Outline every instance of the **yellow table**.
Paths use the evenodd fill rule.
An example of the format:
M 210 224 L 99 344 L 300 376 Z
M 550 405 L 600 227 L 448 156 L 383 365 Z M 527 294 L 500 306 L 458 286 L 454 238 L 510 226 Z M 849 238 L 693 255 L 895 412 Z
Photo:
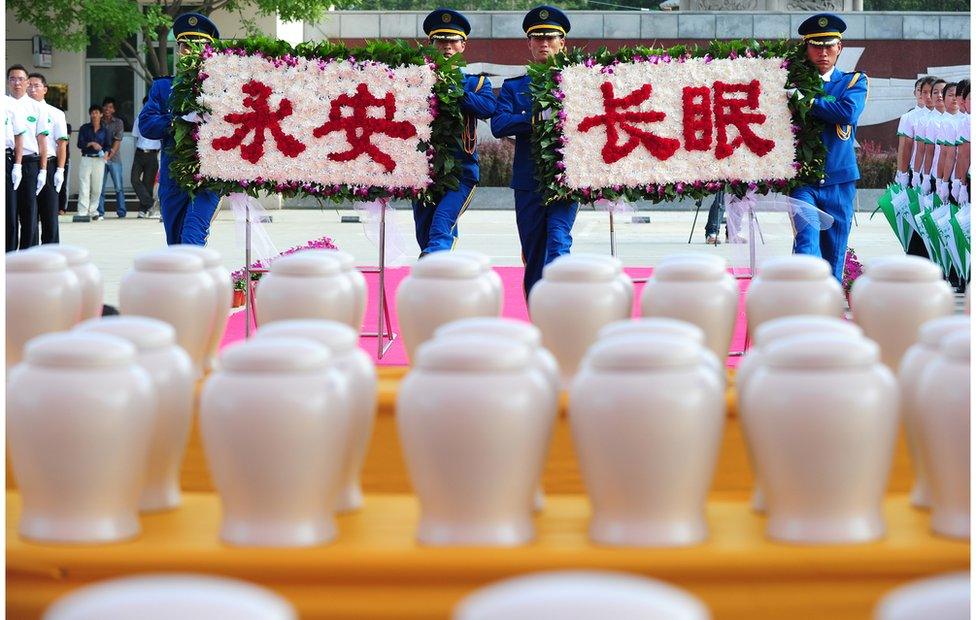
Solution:
M 477 588 L 506 577 L 534 571 L 582 567 L 625 571 L 659 578 L 687 589 L 707 602 L 716 619 L 866 619 L 881 594 L 902 583 L 939 572 L 968 569 L 970 544 L 936 538 L 927 533 L 927 514 L 909 508 L 906 496 L 890 496 L 885 506 L 889 536 L 878 544 L 832 547 L 801 547 L 769 543 L 762 536 L 763 520 L 751 513 L 742 501 L 715 500 L 707 506 L 711 538 L 707 544 L 687 549 L 611 549 L 592 546 L 585 537 L 589 506 L 581 496 L 553 496 L 537 520 L 538 540 L 530 546 L 512 549 L 446 549 L 418 547 L 413 540 L 419 509 L 414 498 L 403 495 L 369 495 L 363 511 L 339 518 L 340 538 L 330 546 L 293 550 L 261 550 L 224 547 L 217 539 L 220 505 L 213 494 L 186 494 L 182 510 L 143 517 L 143 535 L 133 542 L 100 546 L 48 546 L 25 543 L 16 536 L 21 500 L 16 492 L 7 492 L 7 618 L 34 618 L 59 595 L 88 582 L 139 572 L 182 571 L 216 573 L 264 584 L 291 600 L 303 618 L 445 618 L 457 600 Z
M 366 493 L 410 493 L 412 489 L 405 468 L 394 418 L 396 393 L 401 378 L 407 372 L 407 367 L 378 367 L 379 376 L 377 416 L 371 445 L 362 471 L 362 483 Z M 727 397 L 728 417 L 712 489 L 715 496 L 746 498 L 751 492 L 753 481 L 746 454 L 742 429 L 736 413 L 734 388 L 730 387 Z M 577 464 L 566 413 L 567 398 L 564 393 L 558 422 L 555 427 L 542 483 L 548 493 L 582 494 L 584 490 Z M 182 489 L 189 491 L 210 492 L 214 490 L 203 452 L 198 427 L 194 425 L 182 470 Z M 888 489 L 890 493 L 904 493 L 910 491 L 913 475 L 904 440 L 900 435 L 896 450 Z M 12 490 L 16 486 L 7 467 L 7 488 Z M 730 384 L 735 374 L 730 372 Z

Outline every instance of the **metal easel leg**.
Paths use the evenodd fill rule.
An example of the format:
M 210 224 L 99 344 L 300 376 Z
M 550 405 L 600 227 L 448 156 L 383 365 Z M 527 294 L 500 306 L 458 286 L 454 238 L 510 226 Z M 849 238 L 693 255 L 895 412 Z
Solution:
M 385 286 L 385 248 L 386 226 L 386 204 L 381 205 L 380 220 L 378 265 L 376 269 L 365 269 L 361 270 L 368 273 L 375 272 L 378 276 L 377 332 L 363 332 L 362 337 L 377 337 L 377 359 L 382 359 L 397 338 L 397 334 L 393 332 Z
M 245 281 L 246 285 L 245 302 L 245 340 L 250 337 L 253 306 L 252 301 L 251 256 L 251 225 L 249 204 L 245 201 Z
M 696 202 L 696 208 L 694 217 L 693 222 L 687 243 L 691 244 L 697 222 L 697 219 L 702 206 L 702 200 L 698 199 Z
M 609 224 L 610 242 L 610 246 L 611 256 L 616 257 L 616 246 L 615 233 L 614 218 L 614 214 L 612 209 L 608 210 L 609 216 Z

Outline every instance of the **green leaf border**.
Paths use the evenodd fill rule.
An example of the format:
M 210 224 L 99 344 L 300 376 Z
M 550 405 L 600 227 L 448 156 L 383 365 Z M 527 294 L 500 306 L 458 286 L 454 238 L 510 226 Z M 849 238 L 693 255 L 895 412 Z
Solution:
M 192 193 L 207 189 L 223 195 L 235 192 L 242 192 L 255 197 L 262 191 L 289 197 L 316 196 L 337 202 L 350 201 L 369 201 L 381 198 L 410 198 L 429 204 L 449 189 L 458 189 L 462 169 L 456 154 L 460 152 L 463 119 L 460 103 L 463 93 L 463 77 L 460 70 L 465 63 L 459 54 L 447 59 L 432 46 L 415 46 L 402 40 L 369 42 L 362 48 L 350 48 L 341 43 L 323 42 L 307 42 L 294 46 L 284 41 L 263 37 L 252 38 L 191 44 L 190 52 L 180 57 L 170 99 L 173 113 L 175 145 L 172 152 L 170 174 L 185 189 Z M 325 185 L 308 183 L 283 185 L 272 181 L 243 180 L 235 182 L 201 176 L 195 124 L 185 121 L 180 117 L 194 111 L 203 114 L 211 111 L 197 101 L 201 84 L 207 77 L 201 70 L 205 50 L 216 52 L 229 49 L 238 50 L 248 55 L 262 54 L 272 59 L 304 58 L 308 59 L 372 61 L 383 63 L 393 68 L 410 65 L 433 64 L 437 79 L 433 89 L 436 105 L 430 143 L 420 142 L 421 151 L 433 146 L 434 155 L 431 161 L 431 185 L 421 192 L 408 188 L 369 187 L 350 185 Z
M 701 58 L 708 56 L 717 59 L 741 57 L 782 58 L 788 62 L 788 78 L 784 88 L 795 88 L 798 92 L 790 97 L 798 170 L 793 179 L 771 179 L 758 182 L 730 181 L 716 178 L 712 183 L 722 183 L 731 194 L 742 197 L 751 189 L 762 195 L 772 191 L 786 193 L 799 186 L 818 184 L 824 173 L 826 150 L 821 137 L 824 124 L 809 113 L 815 97 L 823 93 L 823 82 L 816 68 L 807 61 L 804 44 L 796 41 L 763 41 L 745 39 L 728 41 L 712 41 L 706 46 L 677 45 L 669 48 L 645 47 L 623 47 L 611 53 L 605 46 L 592 54 L 580 48 L 573 48 L 542 63 L 532 63 L 528 69 L 536 119 L 546 107 L 552 109 L 550 119 L 535 123 L 532 139 L 537 175 L 544 204 L 566 200 L 590 203 L 600 199 L 633 201 L 648 200 L 656 203 L 686 197 L 697 199 L 714 193 L 717 187 L 708 188 L 709 182 L 656 184 L 637 187 L 615 187 L 572 189 L 561 184 L 558 179 L 560 172 L 558 165 L 562 160 L 558 113 L 562 109 L 561 91 L 556 77 L 564 67 L 590 61 L 602 66 L 633 62 L 634 56 L 669 56 L 675 63 L 681 58 Z

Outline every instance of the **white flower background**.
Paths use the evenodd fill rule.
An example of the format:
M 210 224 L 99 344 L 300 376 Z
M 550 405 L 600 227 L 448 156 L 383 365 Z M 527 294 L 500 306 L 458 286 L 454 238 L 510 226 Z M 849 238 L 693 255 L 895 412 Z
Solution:
M 277 66 L 260 57 L 217 54 L 203 61 L 201 71 L 207 74 L 198 101 L 212 111 L 209 121 L 200 125 L 198 146 L 200 173 L 208 177 L 230 181 L 263 179 L 281 182 L 292 181 L 397 188 L 426 188 L 431 182 L 427 153 L 417 150 L 418 142 L 430 140 L 433 117 L 429 104 L 436 78 L 431 67 L 419 65 L 392 69 L 380 63 L 359 67 L 346 61 L 328 62 L 321 68 L 318 61 L 299 58 L 296 66 Z M 327 155 L 349 150 L 345 131 L 336 131 L 318 138 L 313 137 L 313 130 L 328 120 L 331 102 L 341 94 L 353 94 L 360 83 L 365 83 L 373 96 L 380 98 L 392 91 L 396 102 L 395 121 L 407 121 L 416 127 L 417 135 L 405 140 L 374 133 L 370 141 L 397 163 L 391 173 L 365 153 L 349 162 L 331 161 Z M 244 107 L 242 87 L 252 79 L 261 81 L 273 90 L 268 102 L 272 112 L 278 109 L 282 98 L 290 99 L 294 113 L 281 121 L 281 129 L 306 145 L 306 150 L 293 159 L 279 152 L 270 131 L 265 132 L 264 155 L 255 165 L 242 158 L 239 146 L 230 152 L 213 149 L 212 140 L 230 135 L 241 125 L 224 121 L 225 114 L 252 111 Z M 369 108 L 369 116 L 383 118 L 383 107 Z M 244 144 L 252 143 L 253 131 L 244 139 Z M 344 108 L 343 117 L 352 112 Z
M 783 59 L 740 58 L 725 60 L 690 59 L 683 63 L 622 63 L 613 67 L 614 74 L 600 73 L 601 66 L 587 67 L 581 64 L 571 65 L 562 70 L 563 109 L 566 115 L 563 128 L 565 139 L 563 162 L 566 166 L 564 185 L 574 189 L 610 187 L 614 185 L 637 186 L 682 182 L 725 180 L 755 181 L 794 178 L 795 151 L 787 93 L 784 87 L 789 72 L 781 67 Z M 682 92 L 684 87 L 712 86 L 715 81 L 730 83 L 747 83 L 758 79 L 761 87 L 758 111 L 768 117 L 763 125 L 751 125 L 758 136 L 776 142 L 776 147 L 762 158 L 742 144 L 727 159 L 716 159 L 717 128 L 713 126 L 712 146 L 710 151 L 688 151 L 684 149 Z M 600 87 L 605 80 L 614 83 L 614 98 L 622 98 L 647 83 L 652 84 L 652 93 L 645 103 L 625 110 L 665 112 L 666 118 L 658 123 L 638 123 L 634 125 L 662 137 L 678 139 L 682 145 L 669 160 L 660 161 L 640 144 L 627 156 L 612 164 L 605 163 L 600 152 L 606 142 L 606 131 L 602 124 L 582 134 L 576 129 L 584 118 L 605 112 Z M 739 135 L 734 126 L 728 126 L 727 133 L 730 142 Z M 619 129 L 618 145 L 631 137 Z

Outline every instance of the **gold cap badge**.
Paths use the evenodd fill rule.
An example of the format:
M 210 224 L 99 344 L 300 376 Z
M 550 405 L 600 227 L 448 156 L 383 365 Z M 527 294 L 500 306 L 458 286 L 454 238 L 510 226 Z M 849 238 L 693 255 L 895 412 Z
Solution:
M 549 18 L 549 11 L 544 9 L 539 12 L 539 18 L 544 20 Z
M 823 17 L 818 20 L 818 25 L 821 27 L 826 27 L 829 23 L 827 18 Z

